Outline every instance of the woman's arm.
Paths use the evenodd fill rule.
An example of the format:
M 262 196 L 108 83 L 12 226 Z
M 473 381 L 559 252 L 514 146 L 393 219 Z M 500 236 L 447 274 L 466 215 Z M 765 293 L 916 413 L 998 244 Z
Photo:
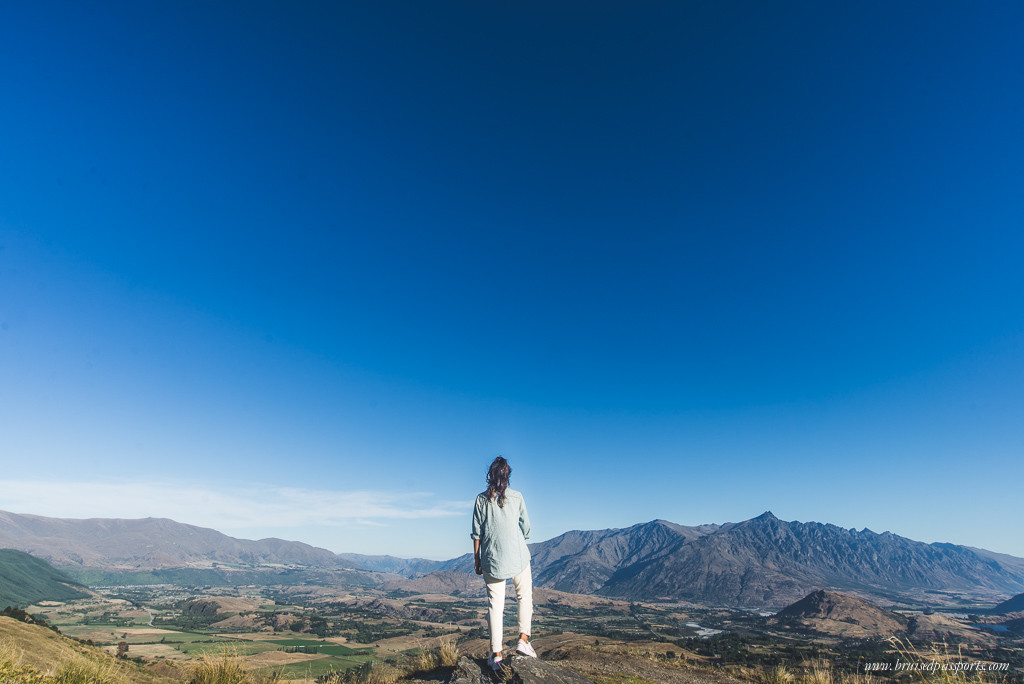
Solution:
M 477 496 L 475 503 L 471 537 L 474 542 L 474 548 L 475 570 L 477 575 L 482 574 L 480 551 L 480 538 L 483 532 L 483 520 L 484 514 L 482 496 Z
M 521 499 L 520 516 L 519 525 L 525 539 L 529 539 L 531 530 L 529 517 L 526 508 L 525 501 Z

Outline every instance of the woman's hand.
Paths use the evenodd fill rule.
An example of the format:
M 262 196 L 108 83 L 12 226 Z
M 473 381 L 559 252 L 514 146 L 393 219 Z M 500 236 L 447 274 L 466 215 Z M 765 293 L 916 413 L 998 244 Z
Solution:
M 476 574 L 480 575 L 484 574 L 483 573 L 481 565 L 481 560 L 479 555 L 475 555 L 475 570 Z

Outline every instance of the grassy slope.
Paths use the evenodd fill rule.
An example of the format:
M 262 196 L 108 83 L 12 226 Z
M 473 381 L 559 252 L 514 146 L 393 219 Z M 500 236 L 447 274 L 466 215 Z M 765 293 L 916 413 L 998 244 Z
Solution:
M 177 681 L 148 671 L 132 663 L 117 662 L 113 657 L 98 648 L 81 644 L 40 626 L 23 623 L 7 617 L 0 617 L 0 681 L 6 681 L 4 667 L 10 665 L 31 668 L 44 675 L 54 675 L 61 667 L 71 663 L 88 663 L 101 670 L 109 671 L 113 675 L 108 680 L 130 684 L 169 684 Z
M 77 584 L 70 578 L 43 561 L 23 552 L 11 549 L 0 549 L 0 609 L 9 605 L 23 608 L 33 603 L 43 600 L 66 600 L 88 596 L 67 584 Z

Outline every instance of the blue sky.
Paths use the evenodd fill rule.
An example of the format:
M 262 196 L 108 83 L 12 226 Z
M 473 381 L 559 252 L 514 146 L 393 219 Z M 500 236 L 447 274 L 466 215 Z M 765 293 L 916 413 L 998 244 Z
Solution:
M 280 536 L 346 551 L 446 558 L 468 551 L 469 506 L 494 455 L 506 455 L 534 518 L 535 541 L 580 528 L 622 527 L 659 517 L 686 524 L 743 520 L 764 512 L 1024 555 L 1018 497 L 1024 474 L 1024 134 L 1024 6 L 891 3 L 313 3 L 276 3 L 20 3 L 0 8 L 0 446 L 4 474 L 0 510 L 71 517 L 169 517 L 246 537 Z

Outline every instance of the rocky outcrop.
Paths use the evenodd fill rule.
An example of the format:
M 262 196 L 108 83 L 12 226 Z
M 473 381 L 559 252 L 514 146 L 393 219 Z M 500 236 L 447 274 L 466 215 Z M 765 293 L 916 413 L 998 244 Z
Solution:
M 493 684 L 497 682 L 505 682 L 511 684 L 594 684 L 592 680 L 548 662 L 534 658 L 513 655 L 503 661 L 503 671 L 501 675 L 494 673 L 484 660 L 471 659 L 465 656 L 460 658 L 448 684 Z

